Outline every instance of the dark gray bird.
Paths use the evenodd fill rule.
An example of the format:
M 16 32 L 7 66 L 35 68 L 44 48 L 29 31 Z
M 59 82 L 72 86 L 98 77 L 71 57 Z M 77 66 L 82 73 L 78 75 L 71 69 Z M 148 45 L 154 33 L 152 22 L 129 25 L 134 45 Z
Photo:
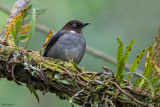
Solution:
M 83 23 L 79 21 L 75 20 L 71 20 L 73 21 L 69 21 L 60 31 L 55 34 L 49 42 L 45 49 L 43 56 L 48 57 L 52 57 L 56 59 L 60 59 L 66 61 L 70 60 L 68 58 L 73 59 L 74 63 L 79 64 L 83 56 L 86 49 L 86 43 L 84 38 L 82 34 L 82 28 L 90 23 Z

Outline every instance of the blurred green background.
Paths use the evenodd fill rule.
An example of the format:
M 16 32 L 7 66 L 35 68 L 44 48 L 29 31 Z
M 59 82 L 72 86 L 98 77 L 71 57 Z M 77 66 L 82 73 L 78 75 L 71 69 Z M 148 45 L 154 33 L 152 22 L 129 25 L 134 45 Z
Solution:
M 134 60 L 139 52 L 153 43 L 155 35 L 159 27 L 160 23 L 160 1 L 155 0 L 149 1 L 151 0 L 31 0 L 33 7 L 37 8 L 45 6 L 48 6 L 48 10 L 43 14 L 38 17 L 38 23 L 43 24 L 51 28 L 56 32 L 62 28 L 65 23 L 71 20 L 75 19 L 79 20 L 83 22 L 90 22 L 91 24 L 83 29 L 83 34 L 85 37 L 87 45 L 91 46 L 108 54 L 116 58 L 117 46 L 118 48 L 116 37 L 119 36 L 126 47 L 133 38 L 137 38 L 132 48 L 131 53 L 127 62 L 131 64 Z M 4 104 L 13 104 L 13 107 L 71 107 L 69 101 L 62 101 L 53 94 L 49 93 L 45 95 L 38 91 L 38 94 L 40 98 L 40 102 L 39 105 L 36 99 L 29 91 L 25 86 L 17 86 L 14 82 L 10 82 L 5 79 L 0 79 L 0 107 Z M 104 72 L 100 67 L 104 65 L 110 67 L 114 71 L 116 70 L 115 66 L 114 66 L 108 62 L 104 62 L 104 61 L 96 58 L 86 53 L 82 61 L 79 66 L 84 67 L 86 71 L 91 71 Z M 33 49 L 31 50 L 39 51 L 43 44 L 47 35 L 47 34 L 40 32 L 36 31 L 29 44 L 28 49 Z M 9 15 L 0 10 L 0 32 Z M 11 10 L 13 5 L 16 0 L 0 0 L 0 4 L 5 6 Z M 138 68 L 142 70 L 144 65 L 145 58 L 143 58 Z

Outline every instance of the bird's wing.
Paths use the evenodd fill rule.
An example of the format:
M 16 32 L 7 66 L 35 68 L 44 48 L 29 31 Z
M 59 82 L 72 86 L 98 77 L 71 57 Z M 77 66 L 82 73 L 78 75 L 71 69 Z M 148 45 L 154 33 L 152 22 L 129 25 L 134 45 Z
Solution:
M 66 33 L 66 31 L 62 30 L 61 30 L 55 34 L 51 39 L 47 45 L 44 51 L 43 57 L 44 55 L 45 57 L 47 53 L 50 48 L 55 44 L 58 39 Z

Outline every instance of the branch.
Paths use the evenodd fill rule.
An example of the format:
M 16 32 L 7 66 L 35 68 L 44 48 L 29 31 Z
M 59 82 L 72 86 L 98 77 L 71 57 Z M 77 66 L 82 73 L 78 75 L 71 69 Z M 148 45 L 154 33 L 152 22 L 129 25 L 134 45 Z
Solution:
M 108 106 L 113 104 L 115 105 L 119 104 L 128 106 L 132 107 L 133 106 L 143 105 L 144 106 L 149 105 L 145 102 L 149 102 L 148 100 L 150 97 L 150 93 L 146 92 L 149 95 L 143 98 L 140 94 L 132 93 L 132 91 L 124 90 L 126 89 L 121 89 L 119 85 L 115 83 L 114 75 L 112 71 L 108 71 L 106 68 L 107 72 L 102 73 L 92 72 L 86 72 L 72 63 L 68 62 L 65 62 L 58 59 L 54 59 L 54 60 L 51 58 L 41 57 L 38 52 L 30 51 L 27 50 L 21 47 L 16 47 L 12 40 L 10 40 L 9 43 L 10 45 L 6 46 L 8 50 L 9 51 L 6 51 L 2 48 L 0 48 L 0 78 L 5 78 L 9 80 L 13 80 L 19 85 L 22 83 L 26 84 L 26 86 L 31 86 L 35 88 L 37 90 L 39 90 L 45 93 L 49 91 L 49 92 L 54 93 L 61 99 L 68 99 L 72 98 L 74 103 L 81 105 L 89 106 L 98 104 L 100 106 L 108 105 Z M 120 90 L 121 93 L 115 98 L 113 97 L 115 96 L 117 91 L 115 90 Z M 125 81 L 124 80 L 123 85 L 127 87 L 129 84 Z M 125 93 L 128 96 L 124 96 Z M 105 68 L 107 67 L 102 67 Z M 136 91 L 138 90 L 133 90 Z
M 6 7 L 2 5 L 0 5 L 0 9 L 5 12 L 5 13 L 10 14 L 10 10 Z
M 131 98 L 136 102 L 144 106 L 147 106 L 149 104 L 146 104 L 138 100 L 130 94 L 129 94 L 122 89 L 120 87 L 118 84 L 112 81 L 108 81 L 113 84 L 123 93 Z

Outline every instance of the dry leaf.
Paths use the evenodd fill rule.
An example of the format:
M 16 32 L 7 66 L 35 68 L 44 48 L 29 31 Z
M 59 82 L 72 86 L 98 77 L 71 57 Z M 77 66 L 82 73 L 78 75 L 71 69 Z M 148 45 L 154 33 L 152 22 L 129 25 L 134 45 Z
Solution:
M 26 24 L 22 26 L 19 31 L 20 34 L 25 34 L 29 32 L 31 27 L 31 24 Z
M 43 46 L 40 51 L 40 55 L 41 53 L 41 52 L 45 47 L 48 43 L 50 39 L 53 32 L 53 30 L 50 30 L 46 40 Z
M 9 35 L 10 35 L 15 24 L 18 17 L 19 16 L 14 16 L 11 21 L 7 28 L 5 36 L 5 41 L 7 41 L 9 37 Z

